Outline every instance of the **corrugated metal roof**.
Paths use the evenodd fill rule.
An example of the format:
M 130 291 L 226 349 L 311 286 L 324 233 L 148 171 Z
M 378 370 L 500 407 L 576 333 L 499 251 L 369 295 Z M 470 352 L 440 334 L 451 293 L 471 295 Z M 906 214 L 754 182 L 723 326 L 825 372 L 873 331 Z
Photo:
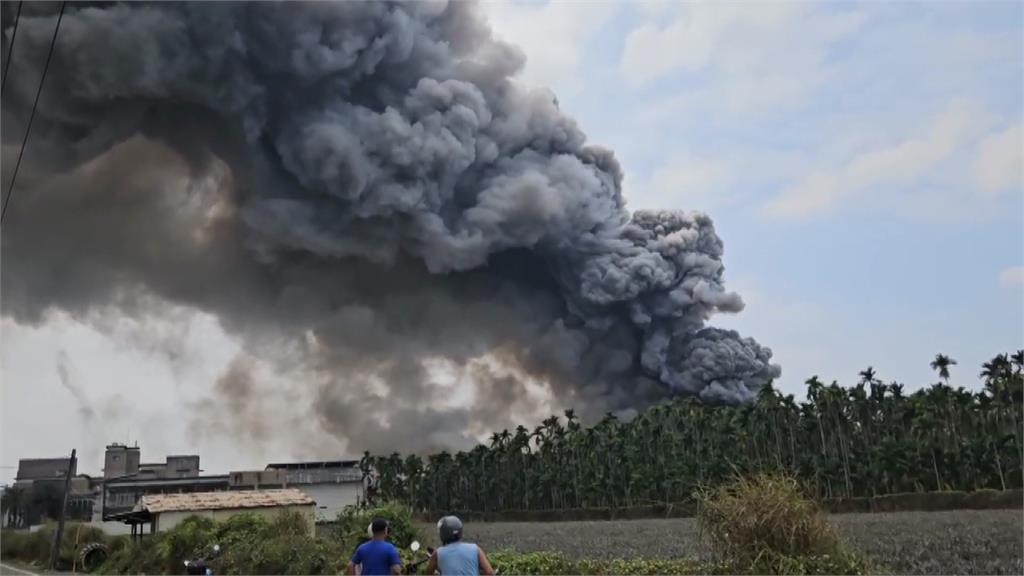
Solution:
M 173 511 L 188 511 L 268 507 L 302 505 L 310 505 L 315 503 L 313 499 L 298 489 L 276 489 L 274 490 L 254 490 L 144 495 L 137 508 L 153 513 Z

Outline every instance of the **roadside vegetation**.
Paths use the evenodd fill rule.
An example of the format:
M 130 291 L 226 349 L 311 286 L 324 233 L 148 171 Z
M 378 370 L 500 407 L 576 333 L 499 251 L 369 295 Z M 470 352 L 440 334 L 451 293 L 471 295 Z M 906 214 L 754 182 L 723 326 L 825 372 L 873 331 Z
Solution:
M 0 536 L 0 558 L 7 560 L 15 560 L 41 567 L 48 567 L 57 524 L 51 523 L 33 532 L 10 530 L 3 530 Z M 75 522 L 65 523 L 64 533 L 58 558 L 58 569 L 82 571 L 82 563 L 83 553 L 90 544 L 103 543 L 105 551 L 118 550 L 128 544 L 125 537 L 110 537 L 97 527 Z
M 703 494 L 700 522 L 716 554 L 713 559 L 687 558 L 593 558 L 575 559 L 558 552 L 491 551 L 492 561 L 503 574 L 730 574 L 734 573 L 809 574 L 859 574 L 868 572 L 869 565 L 858 556 L 844 549 L 817 507 L 803 496 L 790 479 L 765 476 L 739 482 Z M 168 574 L 183 573 L 183 561 L 205 557 L 216 574 L 337 574 L 342 570 L 355 547 L 365 540 L 369 520 L 378 516 L 388 518 L 393 528 L 393 541 L 403 552 L 404 560 L 412 560 L 409 544 L 428 535 L 419 533 L 409 507 L 391 504 L 375 509 L 349 509 L 341 516 L 335 530 L 324 536 L 309 535 L 308 526 L 299 515 L 284 515 L 273 521 L 251 514 L 239 514 L 222 523 L 193 516 L 167 532 L 149 535 L 129 544 L 122 536 L 107 560 L 95 572 L 113 574 Z M 44 564 L 52 534 L 4 535 L 4 557 Z M 111 542 L 99 531 L 92 530 L 87 539 Z M 215 544 L 221 548 L 219 553 L 211 554 Z

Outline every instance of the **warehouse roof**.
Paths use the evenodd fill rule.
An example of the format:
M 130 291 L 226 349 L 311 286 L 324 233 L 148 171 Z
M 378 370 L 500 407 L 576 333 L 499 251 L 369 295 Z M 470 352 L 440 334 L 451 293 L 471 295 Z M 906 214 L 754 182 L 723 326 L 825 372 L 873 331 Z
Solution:
M 333 468 L 353 468 L 359 465 L 359 460 L 336 460 L 332 461 L 312 461 L 300 462 L 278 463 L 267 464 L 266 469 L 304 470 L 307 469 Z
M 314 500 L 300 490 L 294 489 L 276 489 L 272 490 L 254 490 L 144 495 L 137 508 L 152 513 L 175 511 L 189 511 L 271 507 L 315 504 Z

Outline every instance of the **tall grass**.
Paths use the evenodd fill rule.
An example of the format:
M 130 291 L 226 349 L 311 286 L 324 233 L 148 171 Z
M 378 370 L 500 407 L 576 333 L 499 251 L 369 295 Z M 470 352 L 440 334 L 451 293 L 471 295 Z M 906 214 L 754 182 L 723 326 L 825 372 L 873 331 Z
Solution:
M 737 572 L 783 574 L 858 574 L 870 569 L 858 556 L 848 551 L 843 545 L 818 504 L 807 496 L 794 478 L 777 474 L 758 474 L 702 491 L 698 496 L 697 520 L 702 537 L 716 553 L 720 560 Z
M 48 566 L 56 528 L 55 523 L 49 523 L 35 532 L 4 530 L 0 536 L 0 558 L 13 559 L 40 566 Z M 70 569 L 77 561 L 78 552 L 88 544 L 95 542 L 113 543 L 114 539 L 109 537 L 99 528 L 82 523 L 70 522 L 65 525 L 58 561 L 58 568 Z

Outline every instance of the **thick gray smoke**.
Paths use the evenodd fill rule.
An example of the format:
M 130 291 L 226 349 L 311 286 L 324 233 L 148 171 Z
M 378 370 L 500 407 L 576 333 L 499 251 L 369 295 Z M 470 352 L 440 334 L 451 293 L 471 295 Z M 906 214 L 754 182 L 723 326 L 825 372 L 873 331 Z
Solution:
M 590 413 L 636 408 L 671 394 L 693 394 L 710 401 L 743 402 L 779 373 L 768 349 L 733 332 L 705 326 L 711 314 L 742 310 L 742 300 L 723 288 L 722 244 L 709 217 L 696 212 L 628 212 L 621 194 L 622 170 L 610 151 L 591 145 L 548 90 L 529 90 L 509 80 L 524 64 L 520 50 L 495 40 L 471 3 L 194 3 L 68 5 L 3 238 L 3 315 L 35 323 L 52 307 L 83 317 L 107 306 L 131 315 L 159 300 L 215 314 L 253 353 L 276 361 L 317 394 L 314 405 L 325 429 L 384 450 L 392 439 L 432 429 L 430 444 L 443 444 L 482 421 L 502 423 L 509 406 L 523 398 L 526 377 L 547 379 L 560 402 Z M 4 183 L 8 178 L 55 22 L 53 7 L 31 6 L 22 15 L 3 105 Z M 488 354 L 520 377 L 477 372 L 482 393 L 472 408 L 440 408 L 424 362 L 441 357 L 461 366 Z M 216 388 L 243 395 L 247 379 L 237 364 Z

